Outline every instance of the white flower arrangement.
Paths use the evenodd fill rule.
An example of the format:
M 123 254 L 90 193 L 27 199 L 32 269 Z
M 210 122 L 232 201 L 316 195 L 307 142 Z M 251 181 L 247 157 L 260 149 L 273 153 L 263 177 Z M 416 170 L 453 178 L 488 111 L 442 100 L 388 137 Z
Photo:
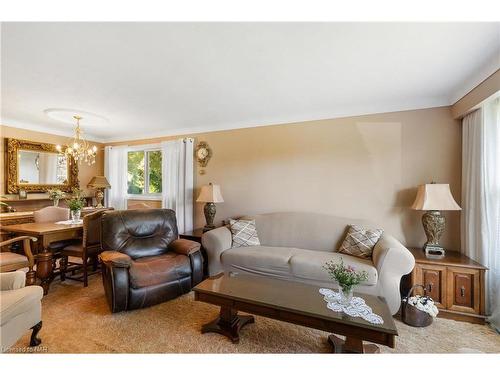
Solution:
M 420 310 L 425 312 L 429 314 L 430 316 L 435 317 L 437 316 L 439 312 L 437 307 L 436 307 L 432 298 L 427 296 L 424 296 L 416 295 L 408 298 L 404 298 L 403 301 L 408 303 L 408 304 L 413 306 Z

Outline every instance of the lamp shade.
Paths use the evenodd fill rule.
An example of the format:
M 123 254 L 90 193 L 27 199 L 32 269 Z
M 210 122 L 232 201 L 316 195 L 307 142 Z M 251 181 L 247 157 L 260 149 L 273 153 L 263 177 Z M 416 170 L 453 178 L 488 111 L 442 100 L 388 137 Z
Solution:
M 220 189 L 220 185 L 211 184 L 202 186 L 200 193 L 197 199 L 197 202 L 210 202 L 217 203 L 224 202 Z
M 111 186 L 107 180 L 105 176 L 94 176 L 88 184 L 87 187 L 94 188 L 110 188 Z
M 457 204 L 452 195 L 448 184 L 438 184 L 433 183 L 429 184 L 419 185 L 416 198 L 411 208 L 415 210 L 437 211 L 456 210 L 461 210 L 461 207 Z

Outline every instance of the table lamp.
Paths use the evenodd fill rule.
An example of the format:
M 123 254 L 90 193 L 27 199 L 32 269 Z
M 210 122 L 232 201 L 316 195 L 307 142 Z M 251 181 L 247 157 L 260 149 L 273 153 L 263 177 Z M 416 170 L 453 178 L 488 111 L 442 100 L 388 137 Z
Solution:
M 105 176 L 94 176 L 88 184 L 87 187 L 94 188 L 96 189 L 96 198 L 97 204 L 96 208 L 101 208 L 105 207 L 101 203 L 104 197 L 104 189 L 106 188 L 110 188 L 111 186 L 107 180 Z
M 206 221 L 206 225 L 204 226 L 203 231 L 204 232 L 214 229 L 216 227 L 213 223 L 216 213 L 216 207 L 215 203 L 219 203 L 224 202 L 222 195 L 221 196 L 220 186 L 209 183 L 209 185 L 202 186 L 200 193 L 197 199 L 197 202 L 205 202 L 204 213 Z
M 416 199 L 411 208 L 415 210 L 424 210 L 426 211 L 422 217 L 422 222 L 427 239 L 424 248 L 426 255 L 444 255 L 444 249 L 439 243 L 440 238 L 445 229 L 445 217 L 441 215 L 440 211 L 453 210 L 461 210 L 461 207 L 457 204 L 452 195 L 448 184 L 438 184 L 434 183 L 421 185 L 418 188 Z

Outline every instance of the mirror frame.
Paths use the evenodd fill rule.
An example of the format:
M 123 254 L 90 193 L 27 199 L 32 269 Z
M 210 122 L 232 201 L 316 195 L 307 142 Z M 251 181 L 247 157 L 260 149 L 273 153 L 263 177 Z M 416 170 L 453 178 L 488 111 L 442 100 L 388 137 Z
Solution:
M 68 161 L 68 183 L 64 184 L 18 184 L 18 159 L 17 155 L 19 150 L 59 153 L 56 148 L 56 145 L 52 144 L 28 141 L 11 138 L 6 138 L 6 145 L 7 156 L 5 172 L 6 170 L 6 181 L 7 193 L 18 193 L 20 188 L 24 189 L 28 192 L 45 192 L 49 189 L 55 188 L 67 192 L 71 192 L 72 188 L 79 188 L 78 171 L 78 164 L 70 157 Z M 63 146 L 63 153 L 65 149 Z

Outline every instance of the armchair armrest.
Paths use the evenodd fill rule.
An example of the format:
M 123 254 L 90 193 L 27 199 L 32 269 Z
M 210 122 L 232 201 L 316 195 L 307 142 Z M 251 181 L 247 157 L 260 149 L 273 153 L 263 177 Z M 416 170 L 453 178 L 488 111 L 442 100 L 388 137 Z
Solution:
M 11 272 L 0 273 L 0 290 L 3 291 L 19 289 L 25 287 L 26 276 L 23 271 L 15 271 Z
M 34 257 L 31 248 L 31 241 L 36 242 L 37 238 L 36 237 L 28 236 L 20 236 L 15 238 L 1 242 L 0 243 L 0 247 L 6 246 L 20 241 L 23 241 L 23 250 L 27 258 L 29 263 L 30 269 L 34 266 Z
M 215 276 L 223 271 L 221 263 L 221 256 L 223 252 L 231 248 L 232 244 L 232 238 L 231 231 L 226 227 L 221 227 L 207 232 L 202 235 L 202 244 L 207 253 L 208 261 L 208 266 L 209 276 Z
M 197 242 L 185 239 L 178 239 L 171 242 L 168 247 L 173 251 L 177 252 L 176 253 L 188 256 L 194 253 L 195 252 L 200 250 L 201 246 L 201 244 L 197 243 Z
M 373 262 L 379 274 L 379 283 L 386 299 L 391 313 L 394 314 L 398 311 L 401 300 L 399 288 L 401 277 L 409 273 L 413 270 L 415 263 L 415 259 L 409 250 L 393 237 L 384 233 L 375 246 L 372 256 Z
M 121 253 L 117 251 L 103 251 L 99 256 L 101 262 L 108 266 L 120 268 L 129 268 L 132 262 L 132 260 L 127 254 Z

